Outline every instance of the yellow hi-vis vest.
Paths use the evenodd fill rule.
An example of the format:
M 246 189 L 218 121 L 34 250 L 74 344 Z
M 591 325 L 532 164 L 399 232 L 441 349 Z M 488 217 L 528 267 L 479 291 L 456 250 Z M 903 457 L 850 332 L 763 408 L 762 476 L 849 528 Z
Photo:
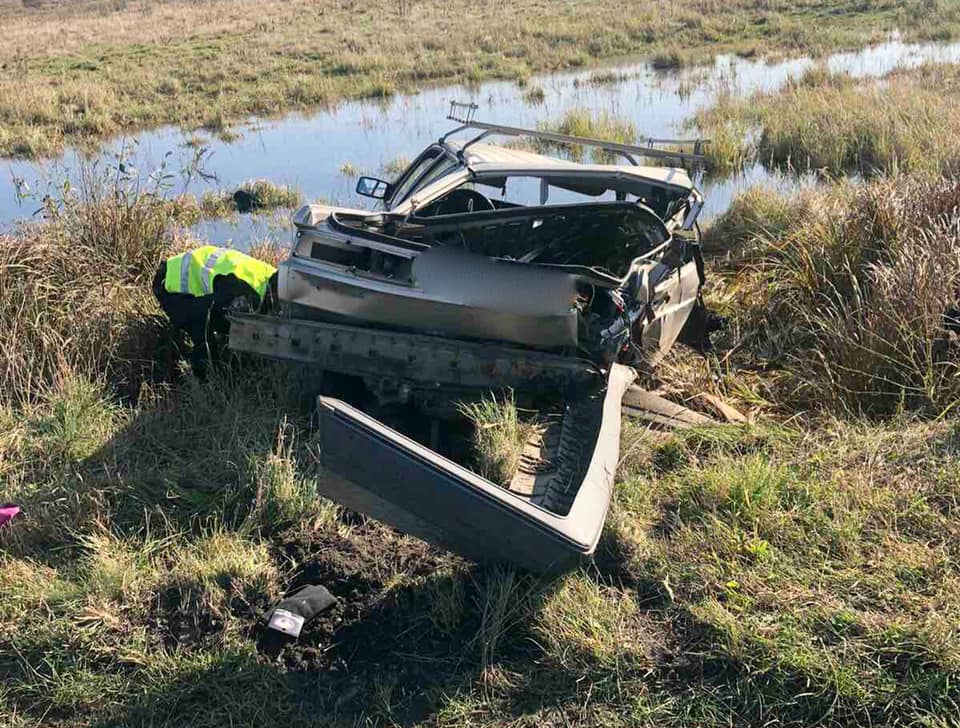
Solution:
M 198 297 L 213 294 L 213 279 L 219 275 L 232 274 L 252 287 L 262 299 L 265 294 L 270 277 L 277 271 L 274 267 L 238 251 L 214 246 L 204 246 L 170 258 L 166 262 L 165 288 L 168 292 L 194 295 Z

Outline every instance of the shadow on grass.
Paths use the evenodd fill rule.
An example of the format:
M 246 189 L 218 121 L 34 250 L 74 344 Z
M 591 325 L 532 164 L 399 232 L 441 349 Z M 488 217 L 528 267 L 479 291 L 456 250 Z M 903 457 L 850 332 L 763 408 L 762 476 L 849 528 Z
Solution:
M 410 564 L 410 583 L 391 588 L 373 562 L 382 559 L 370 548 L 385 535 L 376 524 L 366 524 L 360 537 L 339 541 L 327 537 L 297 551 L 305 559 L 293 582 L 324 581 L 343 601 L 334 613 L 323 616 L 277 659 L 270 662 L 250 649 L 193 655 L 171 674 L 131 699 L 104 725 L 157 726 L 188 724 L 197 728 L 245 725 L 269 726 L 462 724 L 468 713 L 474 722 L 496 724 L 593 725 L 603 713 L 629 720 L 631 713 L 643 718 L 642 700 L 663 705 L 699 724 L 762 717 L 774 707 L 755 702 L 767 688 L 773 696 L 790 686 L 767 685 L 734 662 L 714 659 L 702 651 L 706 635 L 696 621 L 669 622 L 663 600 L 641 595 L 651 606 L 638 614 L 651 629 L 647 645 L 625 644 L 612 662 L 573 642 L 559 651 L 543 648 L 543 634 L 535 629 L 537 615 L 561 585 L 563 580 L 545 580 L 498 567 L 457 562 L 451 573 L 431 573 L 450 564 L 448 557 L 410 539 L 402 539 L 399 560 Z M 612 573 L 600 564 L 581 575 L 602 583 L 619 583 L 625 568 L 610 554 L 602 554 L 614 568 Z M 437 602 L 459 592 L 462 609 L 449 620 L 439 619 Z
M 627 644 L 614 664 L 603 661 L 587 649 L 572 643 L 559 655 L 542 647 L 543 634 L 536 631 L 537 615 L 562 584 L 563 579 L 545 579 L 496 566 L 469 564 L 362 518 L 347 529 L 330 530 L 277 545 L 278 557 L 299 564 L 289 583 L 291 590 L 304 583 L 324 583 L 342 601 L 333 611 L 320 617 L 274 661 L 254 652 L 254 633 L 246 650 L 195 652 L 178 663 L 177 669 L 125 704 L 105 725 L 181 725 L 187 719 L 191 726 L 257 725 L 270 726 L 384 724 L 410 726 L 423 723 L 460 724 L 449 704 L 476 701 L 486 721 L 509 724 L 523 719 L 562 724 L 589 723 L 582 714 L 591 701 L 621 711 L 629 710 L 634 691 L 645 681 L 677 700 L 704 680 L 739 681 L 736 671 L 707 675 L 710 666 L 681 656 L 680 637 L 665 632 L 652 635 L 642 650 Z M 644 620 L 664 609 L 663 595 L 630 563 L 630 546 L 608 531 L 594 565 L 581 574 L 597 584 L 622 587 L 636 593 Z

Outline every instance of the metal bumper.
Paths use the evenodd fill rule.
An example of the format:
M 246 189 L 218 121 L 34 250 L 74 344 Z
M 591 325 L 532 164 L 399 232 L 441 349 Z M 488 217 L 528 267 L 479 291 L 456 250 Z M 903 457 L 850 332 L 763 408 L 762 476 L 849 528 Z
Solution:
M 324 397 L 318 399 L 321 461 L 326 472 L 318 484 L 318 491 L 336 502 L 384 522 L 400 530 L 479 561 L 506 561 L 537 572 L 561 572 L 575 567 L 594 552 L 604 524 L 612 492 L 619 455 L 621 400 L 636 376 L 632 369 L 614 364 L 610 372 L 593 447 L 578 447 L 578 456 L 589 458 L 567 515 L 554 513 L 473 473 L 341 401 Z
M 594 365 L 587 360 L 493 343 L 472 342 L 427 335 L 253 314 L 232 313 L 229 346 L 233 350 L 274 358 L 302 362 L 320 370 L 334 371 L 357 376 L 388 377 L 422 386 L 484 389 L 509 387 L 520 391 L 595 387 L 599 382 L 599 374 Z

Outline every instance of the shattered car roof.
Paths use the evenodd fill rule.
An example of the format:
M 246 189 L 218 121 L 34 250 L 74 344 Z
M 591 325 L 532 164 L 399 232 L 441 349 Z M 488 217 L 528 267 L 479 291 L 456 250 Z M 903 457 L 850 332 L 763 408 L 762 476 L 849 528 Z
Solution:
M 688 190 L 695 186 L 686 171 L 682 168 L 655 166 L 638 166 L 627 164 L 590 164 L 544 155 L 521 149 L 477 143 L 471 145 L 463 152 L 467 168 L 476 174 L 484 176 L 491 174 L 535 174 L 546 173 L 553 174 L 569 170 L 578 174 L 603 176 L 607 178 L 623 176 L 630 178 L 660 182 Z M 463 145 L 449 140 L 446 145 L 458 149 Z
M 411 196 L 392 207 L 389 212 L 396 214 L 405 214 L 418 204 L 423 204 L 476 177 L 480 178 L 530 176 L 565 177 L 569 180 L 592 179 L 608 183 L 617 181 L 668 185 L 686 193 L 696 191 L 695 184 L 683 168 L 641 165 L 582 163 L 516 148 L 479 143 L 471 144 L 464 150 L 462 142 L 450 140 L 444 143 L 450 152 L 462 154 L 464 164 L 419 189 Z M 294 214 L 294 222 L 299 225 L 316 225 L 335 210 L 358 214 L 376 214 L 376 211 L 356 209 L 322 203 L 304 205 Z

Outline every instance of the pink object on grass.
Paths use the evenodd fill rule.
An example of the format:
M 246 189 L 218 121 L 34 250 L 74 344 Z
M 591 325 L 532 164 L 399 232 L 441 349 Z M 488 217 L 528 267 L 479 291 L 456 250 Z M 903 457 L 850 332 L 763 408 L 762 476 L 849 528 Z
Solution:
M 5 525 L 21 512 L 21 509 L 15 505 L 5 505 L 0 507 L 0 528 Z

